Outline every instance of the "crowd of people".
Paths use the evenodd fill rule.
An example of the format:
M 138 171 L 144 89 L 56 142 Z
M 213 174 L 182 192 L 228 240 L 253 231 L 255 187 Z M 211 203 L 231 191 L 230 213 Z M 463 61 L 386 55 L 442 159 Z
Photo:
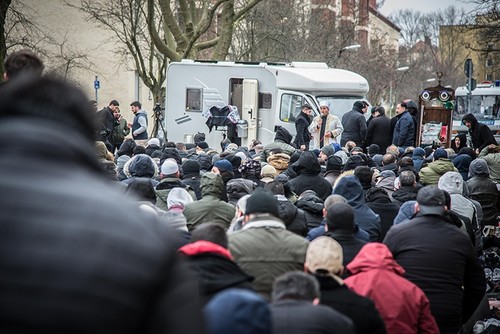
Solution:
M 416 124 L 410 112 L 413 101 L 400 102 L 395 120 L 388 119 L 382 107 L 375 107 L 367 125 L 364 115 L 370 106 L 359 100 L 341 120 L 329 112 L 332 106 L 322 102 L 321 114 L 310 120 L 311 106 L 303 106 L 295 138 L 284 128 L 278 128 L 273 142 L 264 144 L 255 140 L 246 148 L 223 139 L 218 147 L 209 147 L 202 132 L 194 136 L 194 143 L 161 142 L 147 136 L 147 120 L 138 101 L 130 103 L 135 116 L 132 125 L 122 121 L 116 99 L 98 113 L 79 89 L 56 78 L 47 77 L 23 64 L 18 71 L 7 66 L 9 81 L 0 86 L 0 142 L 1 196 L 0 243 L 0 328 L 6 332 L 23 332 L 45 329 L 52 332 L 119 333 L 446 333 L 471 332 L 474 322 L 490 314 L 486 292 L 491 279 L 480 260 L 487 241 L 482 230 L 498 227 L 500 167 L 500 149 L 469 115 L 463 122 L 470 128 L 471 148 L 460 134 L 451 148 L 415 147 Z M 382 127 L 393 128 L 391 138 L 381 138 Z M 115 126 L 120 132 L 116 140 L 112 137 Z

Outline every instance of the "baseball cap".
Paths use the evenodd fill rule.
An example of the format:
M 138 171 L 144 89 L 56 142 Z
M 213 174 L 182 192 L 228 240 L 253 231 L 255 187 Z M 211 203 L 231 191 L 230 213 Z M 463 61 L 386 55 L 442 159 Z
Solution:
M 331 238 L 326 236 L 321 236 L 310 242 L 307 250 L 305 263 L 309 271 L 314 274 L 332 276 L 338 283 L 343 284 L 342 279 L 338 276 L 343 268 L 343 251 L 341 246 L 338 242 Z
M 419 206 L 419 212 L 422 214 L 435 214 L 440 215 L 444 213 L 445 209 L 444 210 L 445 202 L 445 197 L 442 191 L 438 188 L 434 186 L 427 186 L 422 188 L 418 191 L 417 198 L 417 202 Z

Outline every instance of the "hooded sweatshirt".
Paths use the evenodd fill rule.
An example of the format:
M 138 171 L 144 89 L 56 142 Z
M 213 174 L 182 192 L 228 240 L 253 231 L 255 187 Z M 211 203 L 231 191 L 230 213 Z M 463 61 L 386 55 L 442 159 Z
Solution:
M 469 196 L 470 198 L 479 202 L 483 210 L 483 225 L 497 225 L 497 217 L 499 214 L 498 208 L 499 194 L 496 185 L 489 177 L 489 170 L 486 162 L 482 159 L 475 159 L 470 165 L 469 174 L 471 179 L 467 180 L 467 185 L 469 192 Z
M 474 205 L 470 200 L 466 198 L 462 195 L 463 191 L 463 186 L 464 182 L 462 176 L 457 172 L 447 172 L 439 179 L 438 186 L 439 189 L 446 191 L 450 194 L 451 200 L 451 210 L 462 216 L 466 217 L 472 222 L 477 221 L 476 212 Z
M 462 122 L 469 121 L 471 124 L 471 128 L 469 129 L 469 133 L 471 137 L 474 149 L 478 149 L 480 152 L 484 148 L 490 144 L 497 144 L 494 136 L 488 125 L 478 122 L 476 118 L 473 114 L 467 114 L 462 118 Z
M 333 191 L 333 194 L 337 194 L 343 196 L 348 202 L 354 210 L 355 219 L 354 220 L 357 225 L 369 234 L 369 241 L 380 241 L 381 234 L 380 217 L 371 210 L 365 203 L 363 188 L 358 180 L 355 176 L 346 176 L 339 179 Z
M 421 289 L 403 277 L 405 271 L 394 259 L 386 245 L 378 243 L 372 243 L 364 246 L 347 268 L 353 274 L 344 280 L 345 284 L 355 292 L 374 301 L 376 307 L 383 319 L 388 334 L 409 333 L 438 333 L 439 331 L 435 320 L 431 313 L 429 300 Z

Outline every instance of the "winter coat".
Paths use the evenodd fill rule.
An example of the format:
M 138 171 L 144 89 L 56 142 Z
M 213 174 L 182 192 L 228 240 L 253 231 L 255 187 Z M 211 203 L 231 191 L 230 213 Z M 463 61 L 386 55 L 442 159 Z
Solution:
M 442 333 L 457 333 L 461 326 L 472 314 L 477 307 L 484 295 L 486 286 L 484 272 L 478 261 L 469 238 L 466 233 L 450 223 L 444 216 L 432 215 L 420 215 L 406 223 L 395 225 L 388 232 L 384 241 L 393 255 L 396 262 L 404 268 L 406 278 L 422 289 L 430 302 L 432 313 Z
M 260 155 L 260 161 L 263 162 L 267 161 L 267 158 L 271 155 L 271 151 L 278 149 L 283 153 L 288 154 L 286 155 L 291 156 L 296 149 L 291 145 L 292 135 L 285 128 L 279 127 L 276 132 L 274 142 L 265 145 Z
M 483 225 L 491 225 L 498 226 L 498 220 L 500 201 L 500 195 L 495 184 L 489 177 L 489 172 L 485 161 L 481 159 L 478 159 L 471 164 L 470 171 L 471 178 L 467 181 L 467 185 L 469 193 L 469 197 L 479 202 L 483 211 Z
M 417 172 L 419 172 L 421 168 L 424 161 L 425 155 L 425 150 L 420 147 L 416 147 L 413 152 L 412 157 L 413 164 L 416 171 Z
M 196 200 L 196 195 L 194 191 L 187 185 L 183 183 L 181 179 L 177 178 L 163 178 L 160 182 L 155 188 L 155 192 L 157 197 L 157 201 L 156 205 L 161 209 L 166 211 L 170 210 L 169 209 L 167 201 L 170 191 L 174 188 L 182 188 L 186 190 L 190 195 L 195 202 Z
M 150 157 L 145 154 L 139 154 L 134 156 L 125 163 L 123 168 L 123 172 L 127 179 L 122 180 L 122 183 L 129 185 L 135 178 L 140 177 L 148 178 L 153 186 L 154 187 L 158 186 L 158 181 L 154 179 L 157 177 L 159 171 L 158 167 L 151 157 Z
M 340 143 L 343 148 L 348 141 L 353 141 L 360 147 L 364 147 L 367 133 L 367 129 L 366 120 L 362 110 L 358 107 L 354 106 L 352 110 L 344 114 L 342 118 L 342 125 L 344 129 L 341 139 Z
M 458 172 L 458 170 L 454 166 L 450 159 L 441 158 L 441 159 L 432 162 L 425 167 L 420 170 L 419 175 L 421 184 L 425 186 L 430 185 L 437 185 L 440 177 L 447 172 L 453 171 Z
M 399 117 L 395 126 L 393 135 L 392 144 L 393 144 L 399 147 L 405 148 L 409 146 L 414 146 L 415 142 L 415 124 L 413 119 L 411 115 L 408 111 L 404 111 Z
M 222 224 L 227 230 L 235 213 L 235 209 L 233 205 L 220 200 L 219 197 L 223 190 L 224 184 L 220 175 L 208 172 L 202 175 L 200 184 L 202 197 L 200 200 L 186 205 L 183 212 L 186 217 L 189 231 L 193 230 L 196 226 L 205 222 L 212 222 Z
M 254 291 L 250 283 L 254 278 L 245 273 L 234 261 L 233 257 L 227 249 L 214 243 L 205 240 L 201 240 L 184 246 L 179 249 L 180 253 L 185 255 L 199 282 L 200 293 L 205 304 L 217 293 L 225 289 L 232 288 L 240 288 Z
M 369 241 L 380 241 L 381 232 L 380 217 L 371 210 L 366 204 L 362 187 L 358 180 L 355 176 L 345 176 L 338 180 L 337 184 L 333 190 L 333 194 L 337 194 L 343 196 L 354 211 L 354 221 L 358 226 L 369 234 Z
M 404 203 L 408 201 L 415 200 L 416 200 L 417 194 L 419 189 L 417 187 L 411 186 L 401 186 L 400 188 L 395 191 L 392 195 L 392 200 L 399 208 Z
M 329 145 L 335 143 L 339 143 L 339 136 L 343 133 L 344 129 L 342 124 L 339 118 L 334 115 L 329 113 L 326 118 L 319 115 L 314 118 L 309 127 L 309 131 L 313 138 L 314 148 L 319 149 L 326 145 Z M 320 118 L 325 124 L 324 129 L 324 133 L 330 132 L 332 137 L 323 137 L 323 146 L 320 145 L 321 140 L 320 136 L 321 132 L 321 127 L 323 127 L 319 125 Z
M 253 286 L 256 292 L 268 300 L 270 299 L 274 279 L 286 272 L 294 270 L 303 270 L 303 266 L 308 243 L 306 239 L 286 230 L 285 226 L 280 220 L 269 215 L 265 215 L 253 219 L 246 223 L 241 230 L 229 235 L 229 249 L 235 260 L 242 269 L 248 274 L 254 277 Z
M 330 276 L 324 276 L 314 275 L 319 283 L 321 296 L 320 303 L 328 306 L 347 316 L 353 321 L 355 328 L 355 332 L 359 334 L 381 334 L 386 333 L 385 326 L 383 321 L 373 302 L 369 299 L 358 294 L 349 289 L 345 284 L 341 284 L 336 280 Z
M 308 229 L 306 220 L 306 216 L 303 210 L 299 209 L 285 197 L 282 195 L 275 195 L 278 201 L 279 217 L 285 224 L 287 230 L 297 234 L 304 237 L 307 235 Z
M 323 213 L 324 203 L 322 199 L 317 196 L 313 194 L 307 194 L 298 200 L 295 204 L 296 207 L 304 211 L 308 228 L 310 230 L 319 226 L 323 219 Z
M 469 131 L 474 149 L 478 149 L 480 153 L 485 147 L 491 144 L 497 145 L 496 139 L 493 134 L 488 125 L 478 122 L 473 114 L 467 114 L 462 118 L 462 122 L 467 121 L 471 121 L 471 127 Z
M 228 181 L 226 186 L 226 190 L 228 198 L 228 202 L 234 205 L 236 205 L 239 199 L 245 195 L 250 194 L 256 189 L 257 185 L 254 181 L 242 178 L 236 178 Z
M 491 151 L 489 147 L 485 147 L 480 153 L 477 158 L 481 158 L 487 162 L 488 167 L 490 174 L 490 178 L 497 183 L 500 183 L 500 154 L 495 151 Z
M 137 202 L 124 195 L 122 190 L 108 182 L 96 161 L 94 141 L 82 135 L 81 126 L 64 124 L 46 117 L 23 116 L 17 119 L 12 116 L 0 121 L 0 156 L 4 157 L 0 161 L 2 195 L 0 201 L 2 234 L 0 244 L 2 254 L 13 254 L 0 257 L 2 284 L 0 294 L 2 317 L 0 332 L 25 333 L 36 331 L 51 333 L 202 333 L 203 322 L 195 283 L 176 253 L 177 243 L 174 232 L 150 213 L 140 209 Z M 62 97 L 70 104 L 74 97 Z M 88 121 L 81 113 L 79 120 Z M 39 169 L 33 174 L 33 166 Z
M 394 259 L 386 245 L 378 243 L 373 243 L 365 246 L 347 267 L 352 275 L 344 281 L 347 286 L 355 292 L 373 300 L 384 321 L 387 334 L 412 333 L 425 333 L 434 334 L 439 332 L 436 322 L 430 311 L 430 304 L 428 299 L 420 288 L 404 278 L 405 271 Z
M 380 219 L 381 234 L 380 235 L 379 240 L 382 241 L 390 227 L 393 225 L 394 218 L 395 218 L 399 211 L 399 206 L 392 202 L 390 198 L 384 190 L 380 188 L 374 187 L 367 192 L 366 199 L 366 204 L 375 214 L 379 215 Z
M 270 306 L 273 322 L 273 334 L 299 334 L 310 333 L 339 334 L 349 333 L 354 334 L 354 324 L 350 319 L 341 313 L 327 306 L 321 305 L 313 305 L 311 301 L 305 300 L 285 299 L 271 303 Z
M 367 147 L 372 144 L 377 144 L 379 147 L 379 152 L 384 153 L 386 152 L 386 148 L 391 145 L 391 138 L 392 136 L 390 132 L 390 119 L 384 115 L 380 115 L 372 120 L 368 125 L 367 134 L 366 145 Z
M 466 154 L 459 154 L 452 160 L 453 164 L 461 175 L 464 181 L 468 181 L 469 166 L 473 159 L 468 155 Z
M 127 122 L 124 118 L 121 118 L 117 125 L 116 123 L 115 123 L 112 134 L 112 141 L 114 145 L 117 145 L 123 143 L 125 137 L 130 133 L 130 129 Z
M 312 152 L 303 152 L 294 168 L 298 175 L 298 176 L 288 182 L 292 191 L 299 195 L 308 190 L 313 190 L 317 195 L 320 198 L 324 201 L 332 192 L 332 187 L 328 181 L 327 181 L 319 175 L 321 168 L 317 158 Z
M 324 235 L 332 238 L 338 242 L 342 246 L 343 254 L 343 266 L 346 267 L 358 253 L 361 249 L 368 241 L 358 239 L 353 236 L 353 231 L 345 231 L 336 229 L 332 231 L 327 231 Z M 350 273 L 346 273 L 347 275 Z
M 200 187 L 201 177 L 199 173 L 191 173 L 183 176 L 182 181 L 183 184 L 191 188 L 194 192 L 196 196 L 196 200 L 202 199 L 201 198 L 201 191 Z
M 301 112 L 298 116 L 295 121 L 296 136 L 294 142 L 295 146 L 300 149 L 301 145 L 305 145 L 307 149 L 308 147 L 309 149 L 309 144 L 311 139 L 311 135 L 308 129 L 309 125 L 310 125 L 311 121 L 310 117 L 303 112 Z

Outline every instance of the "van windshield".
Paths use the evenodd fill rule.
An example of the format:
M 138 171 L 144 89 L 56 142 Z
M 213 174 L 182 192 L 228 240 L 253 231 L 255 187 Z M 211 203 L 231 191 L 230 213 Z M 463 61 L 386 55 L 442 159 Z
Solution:
M 500 95 L 493 96 L 481 95 L 471 95 L 471 101 L 470 112 L 479 120 L 485 119 L 498 120 L 500 119 Z M 452 117 L 456 120 L 461 120 L 463 116 L 469 113 L 468 98 L 467 96 L 457 96 L 455 99 L 455 109 Z
M 329 104 L 330 108 L 330 113 L 331 113 L 342 119 L 343 114 L 344 114 L 352 109 L 354 102 L 361 100 L 367 100 L 361 96 L 317 96 L 316 98 L 319 103 L 325 102 Z

